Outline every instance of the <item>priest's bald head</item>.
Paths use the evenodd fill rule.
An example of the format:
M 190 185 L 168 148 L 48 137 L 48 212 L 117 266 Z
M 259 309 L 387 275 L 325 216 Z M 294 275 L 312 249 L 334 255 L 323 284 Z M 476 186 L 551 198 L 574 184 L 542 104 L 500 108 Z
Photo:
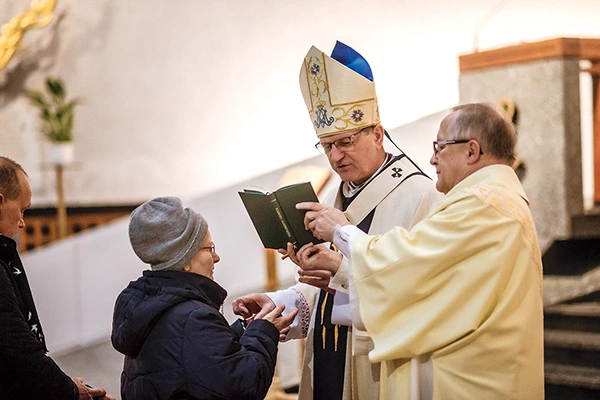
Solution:
M 503 164 L 511 166 L 515 160 L 516 130 L 511 120 L 501 107 L 489 103 L 472 103 L 458 106 L 452 109 L 449 115 L 442 120 L 436 139 L 433 143 L 433 154 L 430 160 L 431 164 L 436 167 L 437 178 L 436 189 L 445 194 L 465 178 L 481 168 L 495 164 Z

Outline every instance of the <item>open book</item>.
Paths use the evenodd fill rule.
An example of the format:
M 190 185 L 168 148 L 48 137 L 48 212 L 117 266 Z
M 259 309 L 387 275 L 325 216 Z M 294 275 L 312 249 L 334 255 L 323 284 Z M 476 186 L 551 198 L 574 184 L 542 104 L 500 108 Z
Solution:
M 315 238 L 310 231 L 304 228 L 304 217 L 305 211 L 296 209 L 295 204 L 302 202 L 319 202 L 310 182 L 303 182 L 282 187 L 272 192 L 266 192 L 256 189 L 246 189 L 242 192 L 238 192 L 254 226 L 265 248 L 280 249 L 286 249 L 288 241 L 292 243 L 296 251 L 308 243 L 322 243 L 323 241 Z

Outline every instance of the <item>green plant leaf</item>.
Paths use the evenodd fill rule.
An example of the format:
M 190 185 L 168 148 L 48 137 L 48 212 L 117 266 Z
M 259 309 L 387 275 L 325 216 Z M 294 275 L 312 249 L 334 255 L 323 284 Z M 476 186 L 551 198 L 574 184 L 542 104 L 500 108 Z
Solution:
M 26 92 L 26 94 L 30 100 L 31 103 L 36 106 L 41 107 L 47 108 L 49 106 L 48 105 L 44 99 L 44 98 L 42 93 L 38 91 L 28 91 L 30 92 Z
M 61 99 L 64 99 L 66 95 L 66 90 L 65 92 L 64 86 L 61 80 L 57 79 L 47 78 L 46 81 L 46 85 L 49 93 L 54 96 Z
M 81 99 L 74 99 L 65 103 L 66 91 L 63 81 L 61 79 L 48 77 L 45 81 L 45 87 L 48 98 L 40 91 L 27 91 L 25 95 L 30 99 L 30 103 L 39 109 L 41 122 L 41 131 L 47 139 L 53 142 L 68 142 L 72 140 L 72 134 L 74 119 L 74 109 Z

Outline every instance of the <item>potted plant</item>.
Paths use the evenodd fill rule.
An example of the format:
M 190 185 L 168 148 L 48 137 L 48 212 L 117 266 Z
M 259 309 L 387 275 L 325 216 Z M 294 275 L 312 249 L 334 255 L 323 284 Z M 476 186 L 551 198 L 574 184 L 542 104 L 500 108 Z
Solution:
M 41 123 L 41 131 L 48 140 L 50 144 L 48 148 L 48 160 L 53 164 L 65 165 L 73 161 L 73 155 L 72 136 L 74 116 L 74 108 L 79 103 L 78 99 L 66 101 L 66 90 L 62 79 L 48 77 L 45 81 L 45 87 L 47 94 L 45 94 L 40 91 L 28 91 L 26 94 L 32 104 L 38 108 L 40 112 Z

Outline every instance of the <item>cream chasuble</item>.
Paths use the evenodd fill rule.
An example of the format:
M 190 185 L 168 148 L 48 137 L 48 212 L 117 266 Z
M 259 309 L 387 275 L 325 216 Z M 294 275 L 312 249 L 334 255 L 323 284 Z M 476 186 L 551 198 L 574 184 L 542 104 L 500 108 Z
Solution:
M 410 358 L 430 357 L 433 367 L 433 399 L 540 400 L 544 398 L 543 353 L 542 269 L 536 232 L 523 189 L 511 168 L 503 165 L 493 165 L 475 172 L 452 189 L 426 220 L 420 222 L 409 231 L 399 227 L 379 236 L 360 235 L 350 241 L 351 264 L 363 321 L 375 345 L 369 356 L 372 362 L 382 362 L 381 381 L 381 399 L 410 399 Z

